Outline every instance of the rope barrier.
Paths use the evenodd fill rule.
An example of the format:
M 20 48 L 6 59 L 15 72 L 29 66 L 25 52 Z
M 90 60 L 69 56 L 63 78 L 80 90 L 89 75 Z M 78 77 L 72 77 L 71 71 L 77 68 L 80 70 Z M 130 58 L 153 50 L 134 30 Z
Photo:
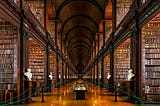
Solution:
M 47 91 L 47 89 L 51 88 L 53 86 L 42 86 L 44 87 L 35 88 L 31 87 L 25 90 L 21 93 L 20 94 L 9 99 L 5 100 L 5 103 L 3 102 L 0 103 L 0 106 L 7 106 L 12 104 L 16 104 L 27 100 L 34 96 L 35 96 L 35 92 L 41 92 L 41 94 L 44 90 Z M 136 100 L 140 103 L 142 104 L 149 103 L 156 104 L 160 104 L 160 102 L 149 100 L 147 100 L 143 98 L 137 97 L 130 88 L 128 88 L 130 92 L 129 94 L 126 90 L 123 90 L 127 88 L 127 86 L 119 86 L 109 85 L 109 86 L 105 84 L 102 84 L 94 83 L 99 86 L 104 86 L 102 87 L 106 89 L 113 88 L 118 91 L 115 91 L 115 93 L 117 92 L 121 92 L 125 94 L 130 96 L 132 98 Z M 16 99 L 24 95 L 25 95 L 26 92 L 27 94 L 30 89 L 34 89 L 36 91 L 34 92 L 29 96 L 16 101 L 13 100 Z M 56 84 L 55 82 L 55 85 L 60 84 L 67 84 L 64 82 L 65 83 L 61 82 L 57 82 Z M 44 98 L 42 94 L 42 102 L 44 102 Z M 93 83 L 94 82 L 88 81 L 89 82 Z M 115 101 L 117 100 L 115 96 Z M 12 101 L 14 102 L 9 102 Z M 116 97 L 116 94 L 115 95 Z

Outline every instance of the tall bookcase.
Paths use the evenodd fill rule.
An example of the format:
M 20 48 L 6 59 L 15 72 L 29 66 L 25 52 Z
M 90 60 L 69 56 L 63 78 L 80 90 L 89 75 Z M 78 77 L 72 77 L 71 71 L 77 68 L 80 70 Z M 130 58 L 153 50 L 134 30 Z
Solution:
M 46 61 L 46 54 L 42 47 L 34 42 L 33 39 L 28 40 L 30 41 L 29 44 L 29 68 L 31 69 L 32 75 L 32 80 L 36 80 L 38 81 L 42 84 L 44 84 L 45 80 L 45 76 L 46 74 L 45 72 L 46 66 L 45 62 L 46 64 L 45 59 Z
M 143 60 L 145 63 L 144 67 L 145 73 L 145 86 L 149 86 L 150 89 L 148 93 L 148 99 L 154 100 L 156 101 L 160 101 L 160 29 L 160 14 L 159 14 L 156 16 L 149 22 L 145 25 L 143 26 L 142 31 L 142 38 L 144 53 L 144 60 Z M 145 93 L 147 93 L 146 91 Z
M 5 101 L 7 99 L 7 95 L 3 95 L 4 93 L 2 92 L 6 92 L 7 89 L 10 93 L 12 93 L 17 89 L 17 45 L 18 31 L 17 27 L 13 26 L 12 24 L 0 17 L 0 94 L 2 94 L 1 97 L 4 97 L 4 99 L 0 100 L 0 103 Z
M 127 81 L 127 78 L 128 70 L 130 67 L 130 38 L 128 38 L 128 39 L 124 41 L 121 45 L 116 48 L 114 54 L 114 81 L 116 82 L 120 82 Z
M 55 41 L 55 21 L 53 20 L 48 20 L 48 31 L 50 34 L 51 39 L 54 41 Z
M 57 76 L 56 71 L 56 54 L 50 54 L 50 72 L 52 72 L 53 79 L 52 80 L 52 84 L 53 86 L 54 82 L 56 82 L 56 74 Z
M 110 34 L 111 34 L 112 30 L 112 20 L 106 20 L 105 23 L 105 32 L 106 30 L 105 35 L 105 43 L 108 39 Z
M 116 20 L 116 26 L 120 25 L 119 24 L 128 12 L 132 3 L 133 0 L 117 0 L 116 13 L 116 17 L 117 15 Z
M 37 19 L 38 19 L 42 26 L 44 26 L 44 0 L 25 0 L 30 8 L 31 11 Z
M 107 86 L 108 84 L 108 80 L 107 77 L 109 72 L 110 74 L 110 55 L 107 55 L 104 59 L 104 82 Z

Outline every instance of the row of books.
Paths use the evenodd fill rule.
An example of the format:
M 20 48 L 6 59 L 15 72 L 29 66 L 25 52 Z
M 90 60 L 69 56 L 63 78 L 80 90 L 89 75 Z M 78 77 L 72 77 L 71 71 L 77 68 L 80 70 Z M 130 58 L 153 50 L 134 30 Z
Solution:
M 160 54 L 152 53 L 154 54 L 145 54 L 145 58 L 160 58 Z
M 159 75 L 160 77 L 160 71 L 152 72 L 154 71 L 146 71 L 145 75 L 146 73 L 146 78 L 160 78 Z
M 157 58 L 153 59 L 145 59 L 145 64 L 148 65 L 160 65 L 160 58 Z
M 148 71 L 146 72 L 151 71 L 149 72 L 159 71 L 160 73 L 160 67 L 158 66 L 156 67 L 145 67 L 145 71 Z
M 145 79 L 146 85 L 160 85 L 160 79 L 156 78 L 155 79 L 147 78 Z

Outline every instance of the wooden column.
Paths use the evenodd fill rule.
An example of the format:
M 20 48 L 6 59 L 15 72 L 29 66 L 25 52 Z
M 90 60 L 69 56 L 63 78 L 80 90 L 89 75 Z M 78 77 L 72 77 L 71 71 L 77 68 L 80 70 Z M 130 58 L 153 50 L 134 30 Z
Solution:
M 112 88 L 114 85 L 114 54 L 113 41 L 113 35 L 114 37 L 113 32 L 111 35 L 112 37 L 110 51 L 110 69 L 111 71 L 110 72 L 111 76 L 109 80 L 109 86 L 110 84 L 109 88 L 109 91 L 113 92 L 114 90 L 114 88 Z
M 62 58 L 62 85 L 64 85 L 64 60 Z
M 18 86 L 17 93 L 18 95 L 22 93 L 24 89 L 24 72 L 23 74 L 24 70 L 24 46 L 23 48 L 24 44 L 24 40 L 23 42 L 24 38 L 24 13 L 23 4 L 23 0 L 20 0 L 20 13 L 21 11 L 20 16 L 20 27 L 19 31 L 20 29 L 20 34 L 18 38 L 18 42 L 19 40 L 18 45 L 18 54 L 19 54 L 18 58 L 19 56 L 18 61 L 18 67 L 19 69 L 17 74 L 18 76 L 18 83 L 17 81 L 18 85 L 17 88 Z M 18 100 L 21 99 L 23 99 L 23 94 L 22 96 L 18 98 Z
M 47 44 L 46 49 L 46 74 L 45 78 L 47 79 L 46 83 L 48 88 L 50 86 L 51 86 L 49 83 L 49 74 L 50 70 L 49 72 L 50 68 L 50 62 L 49 55 L 50 57 L 49 48 L 49 41 L 48 39 L 46 46 Z M 47 40 L 49 35 L 50 34 L 47 34 Z
M 64 73 L 65 77 L 65 85 L 67 81 L 67 64 L 65 62 L 65 75 Z
M 61 36 L 60 41 L 61 39 L 61 46 L 60 44 L 61 48 L 60 46 L 61 49 L 61 53 L 63 51 L 62 48 L 63 41 L 62 40 L 62 33 L 59 35 Z
M 98 46 L 97 44 L 98 48 L 98 49 L 97 53 L 99 50 L 99 44 L 100 46 L 99 42 L 100 34 L 99 33 L 97 34 L 98 38 Z
M 56 54 L 56 78 L 58 86 L 57 87 L 59 88 L 60 79 L 59 78 L 59 67 L 58 62 L 59 64 L 59 57 L 57 52 Z
M 98 82 L 99 77 L 98 73 L 99 75 L 98 70 L 98 59 L 97 61 L 97 66 L 96 75 L 97 73 L 96 83 L 98 86 Z
M 47 9 L 48 5 L 47 1 L 49 0 L 44 0 L 44 26 L 45 30 L 47 30 L 48 24 L 48 12 Z
M 102 53 L 102 55 L 101 68 L 101 88 L 103 88 L 104 82 L 104 57 Z
M 142 89 L 141 76 L 141 43 L 142 45 L 141 40 L 141 31 L 139 27 L 138 18 L 138 16 L 136 16 L 136 29 L 135 34 L 136 38 L 135 41 L 135 49 L 136 47 L 135 52 L 136 55 L 135 56 L 136 61 L 135 59 L 136 66 L 135 64 L 136 69 L 135 67 L 136 79 L 136 88 L 135 95 L 139 97 L 143 96 L 141 95 L 142 91 L 141 93 Z M 138 14 L 138 11 L 135 11 L 135 14 Z
M 94 42 L 94 52 L 96 58 L 96 39 Z
M 57 20 L 55 18 L 55 43 L 57 49 Z
M 105 44 L 105 40 L 106 28 L 105 29 L 106 26 L 105 19 L 102 20 L 103 28 L 103 47 Z

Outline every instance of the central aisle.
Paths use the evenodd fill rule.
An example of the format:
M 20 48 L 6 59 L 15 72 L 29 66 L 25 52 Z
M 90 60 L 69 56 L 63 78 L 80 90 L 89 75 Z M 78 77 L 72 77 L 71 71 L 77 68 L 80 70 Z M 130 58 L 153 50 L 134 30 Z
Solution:
M 34 102 L 28 104 L 22 105 L 25 106 L 135 106 L 135 104 L 127 103 L 128 102 L 123 102 L 121 98 L 118 98 L 118 102 L 114 102 L 114 96 L 110 93 L 109 93 L 104 90 L 105 91 L 99 91 L 101 90 L 97 87 L 89 83 L 87 83 L 89 87 L 88 87 L 89 89 L 87 93 L 86 91 L 86 99 L 84 100 L 76 100 L 76 95 L 74 91 L 73 93 L 72 86 L 73 83 L 71 83 L 63 87 L 58 91 L 59 90 L 54 90 L 49 94 L 45 94 L 44 100 L 46 101 L 43 104 L 41 101 L 41 97 L 38 97 L 34 98 Z

